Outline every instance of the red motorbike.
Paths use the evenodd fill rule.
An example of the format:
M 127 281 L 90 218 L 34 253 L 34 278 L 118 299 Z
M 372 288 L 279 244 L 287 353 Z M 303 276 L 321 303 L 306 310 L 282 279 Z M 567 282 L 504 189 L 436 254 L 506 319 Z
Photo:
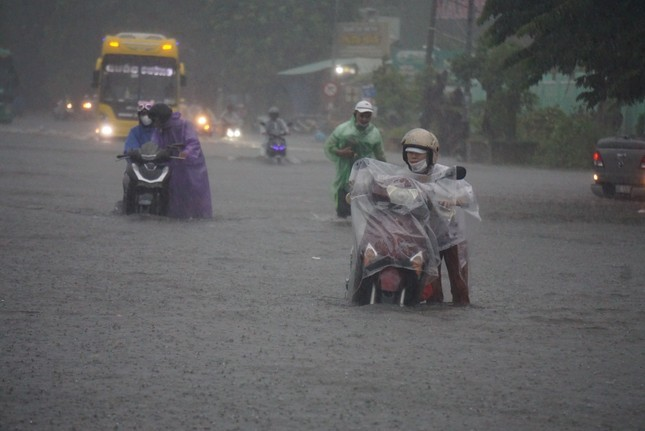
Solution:
M 350 301 L 357 305 L 381 303 L 393 303 L 402 306 L 417 305 L 423 288 L 438 276 L 438 266 L 440 262 L 437 234 L 447 231 L 450 219 L 454 212 L 450 204 L 452 183 L 465 176 L 465 169 L 461 167 L 450 168 L 433 177 L 415 175 L 401 167 L 371 159 L 360 159 L 354 165 L 350 176 L 352 225 L 354 232 L 354 246 L 351 253 L 350 272 L 346 287 Z

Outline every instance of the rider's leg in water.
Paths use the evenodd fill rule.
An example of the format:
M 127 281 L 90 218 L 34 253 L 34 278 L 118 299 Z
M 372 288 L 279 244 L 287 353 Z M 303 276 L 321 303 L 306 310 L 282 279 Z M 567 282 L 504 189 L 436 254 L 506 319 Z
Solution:
M 350 204 L 346 201 L 346 197 L 347 193 L 345 186 L 340 187 L 337 193 L 337 202 L 336 211 L 338 217 L 345 218 L 351 215 L 351 208 Z
M 443 303 L 443 296 L 441 276 L 441 267 L 442 265 L 440 261 L 438 268 L 438 276 L 429 284 L 427 284 L 424 290 L 424 296 L 427 303 Z M 443 252 L 441 252 L 439 256 L 443 257 Z
M 123 180 L 123 204 L 122 208 L 124 214 L 130 214 L 134 212 L 134 208 L 135 204 L 134 199 L 134 184 L 132 180 L 129 175 L 130 168 L 124 173 Z
M 466 305 L 470 304 L 469 296 L 468 279 L 467 248 L 467 242 L 463 242 L 452 246 L 442 252 L 443 258 L 445 262 L 448 273 L 453 301 L 454 305 Z
M 467 244 L 464 240 L 464 242 L 454 245 L 445 250 L 440 252 L 440 258 L 445 264 L 448 274 L 453 304 L 458 305 L 466 305 L 470 304 L 468 282 Z M 442 288 L 441 271 L 441 262 L 438 268 L 438 277 L 433 280 L 431 284 L 426 286 L 422 295 L 422 300 L 424 299 L 429 303 L 442 303 L 444 299 Z

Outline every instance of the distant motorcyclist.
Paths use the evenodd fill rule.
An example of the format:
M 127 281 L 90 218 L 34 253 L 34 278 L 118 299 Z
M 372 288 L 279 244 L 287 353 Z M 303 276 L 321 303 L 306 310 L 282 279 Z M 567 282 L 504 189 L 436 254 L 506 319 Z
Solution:
M 242 121 L 241 117 L 237 113 L 234 104 L 229 103 L 226 108 L 225 112 L 221 115 L 220 119 L 222 124 L 223 133 L 225 136 L 227 128 L 240 128 Z
M 453 201 L 452 208 L 455 212 L 449 223 L 438 221 L 431 227 L 436 236 L 440 252 L 440 256 L 447 268 L 453 302 L 456 305 L 466 305 L 470 304 L 468 281 L 468 249 L 465 235 L 464 214 L 459 205 L 475 202 L 471 186 L 464 180 L 457 180 L 455 184 L 455 194 L 448 198 Z M 450 167 L 438 164 L 439 148 L 439 142 L 434 134 L 424 129 L 416 128 L 407 132 L 402 139 L 402 156 L 411 171 L 417 174 L 427 175 L 427 182 L 432 181 L 433 175 L 439 174 Z M 424 289 L 421 299 L 430 302 L 443 302 L 443 294 L 441 280 L 441 263 L 438 269 L 439 276 Z
M 58 100 L 53 110 L 54 118 L 58 120 L 65 120 L 70 118 L 74 113 L 74 105 L 71 98 L 67 95 L 62 99 Z
M 263 146 L 266 155 L 271 136 L 279 137 L 283 137 L 291 133 L 287 124 L 283 119 L 279 117 L 280 113 L 278 107 L 274 106 L 268 110 L 268 118 L 267 122 L 262 125 L 262 134 L 266 136 Z
M 348 189 L 348 182 L 353 163 L 359 158 L 370 157 L 382 161 L 386 161 L 381 133 L 371 122 L 374 109 L 370 102 L 364 100 L 358 102 L 355 106 L 352 118 L 336 127 L 324 144 L 324 153 L 336 166 L 336 174 L 331 190 L 336 207 L 337 217 L 346 218 L 351 214 L 351 208 L 345 199 Z

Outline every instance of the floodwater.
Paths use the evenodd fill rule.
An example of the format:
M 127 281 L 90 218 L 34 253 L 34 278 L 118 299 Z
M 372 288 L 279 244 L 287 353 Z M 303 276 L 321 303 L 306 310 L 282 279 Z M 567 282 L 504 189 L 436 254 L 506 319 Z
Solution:
M 328 191 L 334 170 L 322 153 L 322 145 L 305 136 L 290 136 L 290 164 L 270 165 L 258 157 L 258 136 L 248 136 L 236 143 L 204 139 L 215 213 L 213 220 L 189 221 L 118 215 L 112 209 L 121 196 L 122 163 L 114 160 L 122 145 L 95 143 L 89 122 L 55 122 L 33 115 L 0 127 L 0 193 L 0 430 L 63 429 L 363 430 L 409 429 L 414 430 L 641 430 L 645 422 L 645 317 L 645 216 L 642 202 L 604 200 L 591 195 L 590 173 L 465 164 L 479 201 L 482 223 L 469 219 L 472 307 L 439 305 L 404 308 L 385 306 L 349 307 L 344 298 L 352 225 L 336 220 Z M 389 153 L 390 161 L 400 162 L 398 153 Z

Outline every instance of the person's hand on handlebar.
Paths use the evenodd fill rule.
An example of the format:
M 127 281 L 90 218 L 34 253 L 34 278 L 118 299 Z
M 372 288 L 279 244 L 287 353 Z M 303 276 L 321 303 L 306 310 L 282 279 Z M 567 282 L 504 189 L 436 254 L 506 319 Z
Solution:
M 131 161 L 135 163 L 139 163 L 143 160 L 139 149 L 134 149 L 129 151 L 128 151 L 126 155 L 130 160 Z
M 349 147 L 344 147 L 346 148 L 336 149 L 335 151 L 336 155 L 342 158 L 354 158 L 355 154 L 355 152 Z
M 171 150 L 167 148 L 165 148 L 158 151 L 156 157 L 157 160 L 162 162 L 169 161 L 171 157 Z

